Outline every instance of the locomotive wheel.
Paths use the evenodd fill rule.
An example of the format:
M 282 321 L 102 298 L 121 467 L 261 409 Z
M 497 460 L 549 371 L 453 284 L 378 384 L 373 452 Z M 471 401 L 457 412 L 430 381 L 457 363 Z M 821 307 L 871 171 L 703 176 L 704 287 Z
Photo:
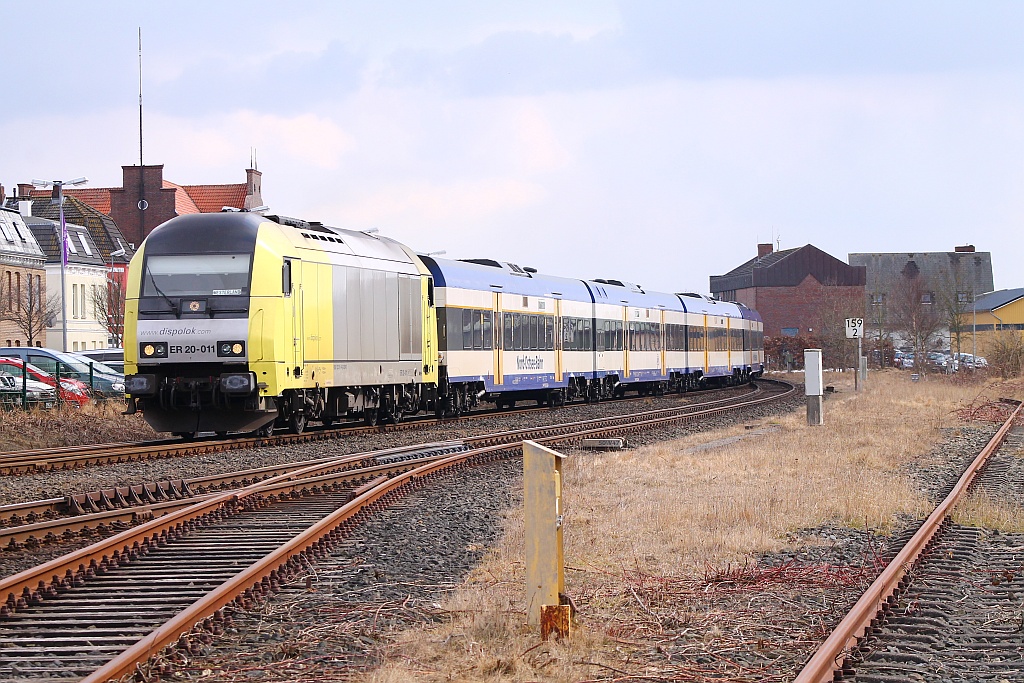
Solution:
M 271 436 L 273 434 L 274 426 L 274 420 L 257 429 L 256 432 L 257 436 L 266 438 Z
M 368 426 L 375 426 L 378 424 L 379 414 L 378 409 L 364 409 L 364 423 Z
M 289 426 L 292 432 L 296 434 L 300 434 L 304 431 L 306 424 L 306 418 L 305 413 L 293 412 L 289 417 Z

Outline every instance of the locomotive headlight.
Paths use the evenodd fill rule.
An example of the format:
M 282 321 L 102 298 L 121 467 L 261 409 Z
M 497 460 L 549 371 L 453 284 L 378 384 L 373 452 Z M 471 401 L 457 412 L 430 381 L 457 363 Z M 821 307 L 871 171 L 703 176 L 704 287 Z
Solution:
M 149 342 L 140 344 L 140 357 L 146 359 L 150 359 L 167 358 L 168 354 L 168 346 L 166 342 Z
M 220 377 L 220 387 L 223 392 L 234 394 L 246 394 L 250 393 L 254 385 L 253 378 L 250 373 L 239 373 L 235 374 L 225 374 Z
M 243 341 L 222 341 L 217 343 L 217 355 L 220 357 L 240 357 L 244 355 L 245 347 Z

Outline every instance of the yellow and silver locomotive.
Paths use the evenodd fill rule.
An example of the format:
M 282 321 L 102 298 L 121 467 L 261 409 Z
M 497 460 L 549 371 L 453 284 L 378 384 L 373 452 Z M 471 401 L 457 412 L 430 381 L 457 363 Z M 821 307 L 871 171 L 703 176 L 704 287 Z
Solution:
M 179 216 L 153 230 L 136 254 L 129 269 L 125 356 L 130 413 L 140 409 L 154 429 L 189 436 L 201 431 L 271 431 L 276 421 L 300 433 L 308 420 L 333 421 L 360 417 L 370 423 L 433 407 L 437 377 L 435 331 L 431 278 L 417 256 L 404 246 L 386 238 L 292 219 L 241 212 Z

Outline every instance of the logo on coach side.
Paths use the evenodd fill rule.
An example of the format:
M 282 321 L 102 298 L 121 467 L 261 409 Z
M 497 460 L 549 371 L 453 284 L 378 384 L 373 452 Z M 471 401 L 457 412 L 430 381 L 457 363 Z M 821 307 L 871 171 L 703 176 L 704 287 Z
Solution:
M 201 304 L 199 301 L 191 301 L 189 304 L 189 310 L 192 312 L 196 312 L 200 310 Z

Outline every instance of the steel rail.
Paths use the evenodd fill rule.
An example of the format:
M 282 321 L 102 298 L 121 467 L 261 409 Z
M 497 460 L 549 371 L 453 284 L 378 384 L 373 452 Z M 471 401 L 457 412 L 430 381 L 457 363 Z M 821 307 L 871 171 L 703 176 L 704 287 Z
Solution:
M 701 411 L 695 410 L 696 406 L 684 406 L 604 419 L 594 419 L 468 438 L 463 440 L 400 447 L 371 452 L 328 457 L 306 462 L 277 465 L 223 475 L 214 475 L 182 481 L 171 488 L 175 493 L 171 500 L 158 502 L 142 502 L 138 495 L 130 496 L 138 503 L 130 504 L 129 493 L 141 487 L 158 488 L 160 483 L 123 487 L 39 502 L 37 509 L 53 509 L 58 501 L 75 505 L 80 511 L 86 500 L 100 499 L 105 510 L 88 513 L 83 511 L 71 517 L 64 516 L 17 526 L 0 527 L 0 548 L 16 549 L 23 544 L 35 545 L 82 532 L 97 532 L 104 536 L 113 527 L 133 525 L 184 508 L 196 501 L 206 499 L 227 482 L 234 484 L 231 488 L 238 489 L 276 477 L 290 478 L 298 470 L 308 473 L 298 481 L 315 483 L 317 476 L 325 480 L 329 473 L 340 467 L 346 468 L 344 478 L 357 478 L 360 472 L 393 471 L 397 468 L 360 466 L 365 462 L 433 448 L 458 448 L 465 444 L 496 445 L 520 442 L 529 437 L 541 442 L 556 444 L 564 441 L 560 434 L 573 433 L 573 442 L 620 432 L 624 425 L 637 424 L 639 429 L 688 417 L 706 417 L 727 410 L 738 399 L 732 398 L 700 404 Z M 746 403 L 770 400 L 771 397 L 752 400 L 744 398 Z M 312 465 L 321 465 L 314 475 L 309 473 Z
M 425 426 L 446 424 L 460 420 L 470 420 L 552 410 L 546 405 L 515 410 L 495 410 L 465 414 L 459 418 L 422 416 L 405 420 L 396 424 L 360 425 L 350 423 L 337 427 L 308 430 L 300 434 L 277 434 L 266 437 L 247 436 L 224 439 L 207 439 L 195 441 L 163 440 L 147 442 L 102 444 L 0 453 L 0 475 L 9 475 L 78 468 L 94 465 L 211 453 L 252 447 L 307 443 L 335 438 L 341 435 L 347 435 L 407 430 Z M 646 399 L 647 397 L 621 399 L 628 402 Z
M 284 571 L 282 558 L 312 552 L 317 556 L 324 551 L 325 538 L 339 538 L 339 526 L 369 505 L 407 484 L 418 482 L 449 467 L 474 463 L 497 457 L 504 453 L 521 451 L 521 440 L 479 448 L 440 458 L 385 480 L 378 478 L 379 485 L 366 487 L 357 497 L 269 555 L 235 576 L 230 582 L 215 589 L 84 680 L 103 680 L 129 673 L 134 667 L 233 600 L 241 600 L 243 594 L 261 595 L 276 583 L 275 572 Z M 130 562 L 139 546 L 163 545 L 168 538 L 202 525 L 205 519 L 219 519 L 218 515 L 248 504 L 260 505 L 274 496 L 283 496 L 309 487 L 309 482 L 298 481 L 304 476 L 319 476 L 325 465 L 318 464 L 233 491 L 220 493 L 88 547 L 0 581 L 0 596 L 7 595 L 7 602 L 0 611 L 7 614 L 44 601 L 107 567 L 118 565 L 118 557 Z M 788 391 L 733 406 L 721 406 L 694 413 L 667 415 L 655 410 L 649 423 L 637 422 L 601 427 L 594 426 L 569 434 L 552 434 L 540 438 L 549 443 L 570 443 L 595 433 L 608 434 L 691 420 L 748 405 L 754 405 L 792 395 L 794 388 L 790 386 Z M 326 490 L 326 478 L 313 485 Z M 353 474 L 349 472 L 335 475 L 331 480 Z M 403 465 L 387 463 L 383 467 Z
M 0 506 L 0 529 L 7 525 L 20 524 L 22 519 L 35 524 L 38 518 L 49 519 L 66 515 L 117 509 L 124 509 L 168 499 L 190 498 L 196 492 L 203 493 L 211 490 L 241 487 L 257 481 L 318 462 L 334 462 L 338 455 L 319 459 L 275 465 L 217 475 L 210 475 L 184 480 L 166 480 L 104 489 L 57 498 Z M 587 425 L 609 424 L 609 421 L 627 422 L 645 419 L 655 415 L 669 415 L 698 411 L 717 405 L 728 405 L 747 400 L 750 395 L 758 395 L 764 391 L 756 384 L 751 391 L 739 396 L 631 414 L 550 425 L 548 429 L 559 431 L 577 430 Z M 463 438 L 463 442 L 472 445 L 510 442 L 537 433 L 538 428 L 522 429 Z M 365 457 L 377 457 L 404 449 L 417 450 L 427 446 L 415 446 L 361 454 Z
M 970 487 L 979 471 L 1002 443 L 1013 424 L 1021 414 L 1024 404 L 1018 403 L 1017 407 L 962 475 L 946 498 L 937 506 L 910 540 L 869 587 L 836 628 L 809 660 L 796 678 L 794 683 L 819 683 L 836 680 L 836 672 L 843 672 L 850 654 L 857 648 L 858 642 L 876 625 L 878 616 L 887 603 L 892 605 L 900 585 L 923 553 L 931 547 L 932 540 L 959 499 Z

